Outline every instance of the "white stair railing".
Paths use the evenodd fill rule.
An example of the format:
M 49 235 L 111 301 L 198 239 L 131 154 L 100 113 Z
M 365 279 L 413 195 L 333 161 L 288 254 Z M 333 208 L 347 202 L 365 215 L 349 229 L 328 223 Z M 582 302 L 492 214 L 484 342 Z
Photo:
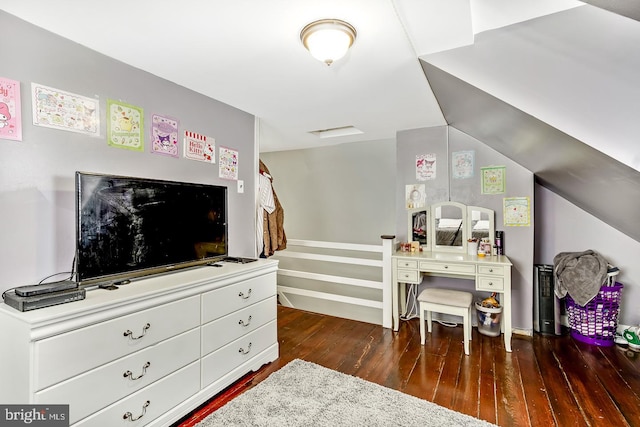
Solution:
M 300 308 L 325 314 L 335 315 L 337 309 L 342 317 L 373 322 L 387 328 L 391 328 L 391 255 L 394 236 L 382 236 L 382 245 L 373 245 L 292 239 L 287 240 L 288 249 L 276 252 L 273 257 L 281 261 L 278 271 L 278 292 L 280 303 L 288 307 Z M 302 304 L 295 302 L 296 296 L 314 299 L 323 302 Z M 368 316 L 368 320 L 362 318 L 362 311 L 376 313 Z M 354 308 L 336 309 L 345 304 Z M 336 274 L 332 273 L 336 266 L 340 266 Z M 357 278 L 359 274 L 368 278 Z

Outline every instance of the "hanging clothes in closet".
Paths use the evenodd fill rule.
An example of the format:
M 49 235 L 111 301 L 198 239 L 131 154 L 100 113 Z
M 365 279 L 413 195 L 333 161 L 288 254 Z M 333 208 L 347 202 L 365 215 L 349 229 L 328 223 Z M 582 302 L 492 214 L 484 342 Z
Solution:
M 287 241 L 284 229 L 284 210 L 273 187 L 273 178 L 265 164 L 260 159 L 259 164 L 259 197 L 257 221 L 257 237 L 258 251 L 261 257 L 268 257 L 274 254 L 275 250 L 285 250 Z

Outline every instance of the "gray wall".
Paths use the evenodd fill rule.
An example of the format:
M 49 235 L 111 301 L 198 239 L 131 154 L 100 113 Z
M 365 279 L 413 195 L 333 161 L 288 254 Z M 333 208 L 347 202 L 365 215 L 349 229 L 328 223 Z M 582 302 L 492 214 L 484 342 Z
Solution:
M 274 177 L 273 187 L 283 206 L 285 214 L 284 228 L 289 238 L 365 244 L 381 244 L 380 235 L 395 233 L 394 221 L 395 217 L 394 203 L 395 197 L 395 144 L 393 140 L 382 140 L 346 144 L 303 150 L 261 153 L 260 157 Z
M 428 204 L 444 201 L 453 201 L 493 209 L 496 214 L 495 218 L 496 230 L 504 230 L 506 254 L 513 263 L 512 282 L 513 327 L 532 331 L 533 292 L 534 194 L 533 174 L 521 166 L 475 139 L 452 127 L 425 128 L 398 132 L 397 149 L 396 215 L 397 231 L 400 241 L 407 241 L 407 215 L 404 203 L 405 185 L 425 183 Z M 531 227 L 505 227 L 503 219 L 503 201 L 504 197 L 529 197 L 531 201 Z M 485 166 L 506 166 L 506 194 L 481 195 L 480 168 Z M 475 155 L 474 176 L 468 179 L 450 179 L 451 152 L 473 150 Z M 436 180 L 417 182 L 415 176 L 415 155 L 435 153 L 437 161 Z M 438 278 L 425 278 L 424 283 L 436 283 L 440 286 L 469 290 L 469 281 Z M 487 295 L 478 293 L 478 298 Z
M 284 228 L 289 239 L 315 240 L 334 242 L 382 245 L 381 234 L 394 234 L 395 166 L 395 142 L 391 140 L 379 140 L 301 150 L 261 153 L 260 157 L 273 175 L 273 187 L 284 209 Z M 288 293 L 283 296 L 296 308 L 307 310 L 379 324 L 382 315 L 379 309 L 335 302 Z M 309 261 L 294 258 L 281 257 L 279 268 L 379 281 L 381 277 L 381 268 Z M 324 292 L 377 301 L 382 301 L 382 293 L 378 290 L 353 286 L 336 285 L 331 283 L 293 277 L 279 276 L 278 285 Z M 345 255 L 368 258 L 376 256 L 369 253 L 355 253 L 350 251 Z M 289 251 L 301 250 L 290 245 Z
M 583 210 L 542 186 L 535 185 L 536 205 L 536 234 L 535 255 L 536 263 L 553 264 L 553 259 L 559 252 L 580 252 L 590 249 L 597 251 L 610 263 L 618 267 L 620 272 L 616 280 L 624 285 L 618 321 L 621 325 L 640 325 L 640 265 L 638 261 L 640 253 L 640 243 Z M 612 210 L 617 206 L 611 206 Z
M 222 185 L 229 187 L 229 228 L 230 252 L 234 255 L 251 256 L 255 255 L 255 172 L 257 168 L 257 152 L 254 136 L 254 116 L 114 60 L 57 36 L 0 11 L 0 27 L 5 36 L 0 39 L 0 76 L 21 81 L 23 138 L 21 142 L 0 139 L 0 286 L 1 290 L 38 281 L 51 274 L 70 271 L 74 254 L 74 174 L 76 170 Z M 245 193 L 237 194 L 236 182 L 218 179 L 218 165 L 158 155 L 149 153 L 149 125 L 153 113 L 174 117 L 180 121 L 180 132 L 189 129 L 215 138 L 217 147 L 226 146 L 239 151 L 239 178 L 245 182 Z M 100 103 L 101 137 L 95 137 L 32 125 L 31 82 L 98 99 Z M 110 98 L 145 108 L 145 152 L 135 152 L 108 146 L 106 142 L 106 100 Z
M 532 330 L 533 227 L 502 227 L 502 197 L 527 196 L 533 201 L 533 176 L 530 172 L 474 139 L 450 127 L 443 126 L 409 130 L 398 132 L 397 141 L 376 141 L 346 144 L 314 149 L 261 153 L 260 156 L 274 176 L 274 188 L 285 209 L 285 229 L 289 238 L 372 244 L 379 244 L 380 234 L 395 234 L 398 241 L 406 241 L 407 217 L 404 198 L 405 185 L 417 183 L 415 176 L 415 155 L 434 153 L 438 156 L 437 179 L 426 182 L 427 204 L 447 200 L 451 193 L 451 200 L 495 209 L 497 229 L 505 230 L 507 254 L 514 264 L 513 275 L 513 305 L 527 309 L 514 310 L 514 327 Z M 507 193 L 503 195 L 480 195 L 479 167 L 489 165 L 507 165 Z M 450 151 L 474 150 L 476 154 L 475 178 L 462 182 L 449 182 Z M 453 287 L 468 288 L 468 281 L 438 278 Z

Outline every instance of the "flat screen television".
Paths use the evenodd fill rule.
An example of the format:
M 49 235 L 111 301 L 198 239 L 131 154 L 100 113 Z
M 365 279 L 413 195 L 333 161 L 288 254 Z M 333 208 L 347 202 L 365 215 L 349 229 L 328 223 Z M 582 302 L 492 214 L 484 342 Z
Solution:
M 228 256 L 227 201 L 227 187 L 221 186 L 76 172 L 76 251 L 74 264 L 76 281 L 83 285 L 106 285 L 126 281 L 135 278 L 218 261 Z

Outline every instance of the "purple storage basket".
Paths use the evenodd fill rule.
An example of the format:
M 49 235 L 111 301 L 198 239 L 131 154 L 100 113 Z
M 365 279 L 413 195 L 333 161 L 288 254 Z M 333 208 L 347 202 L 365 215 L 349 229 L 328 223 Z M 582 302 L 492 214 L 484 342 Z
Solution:
M 572 337 L 576 340 L 590 344 L 601 346 L 613 346 L 617 327 L 617 321 L 623 284 L 616 282 L 613 286 L 602 286 L 598 294 L 584 306 L 577 304 L 567 293 L 566 300 L 566 308 Z

